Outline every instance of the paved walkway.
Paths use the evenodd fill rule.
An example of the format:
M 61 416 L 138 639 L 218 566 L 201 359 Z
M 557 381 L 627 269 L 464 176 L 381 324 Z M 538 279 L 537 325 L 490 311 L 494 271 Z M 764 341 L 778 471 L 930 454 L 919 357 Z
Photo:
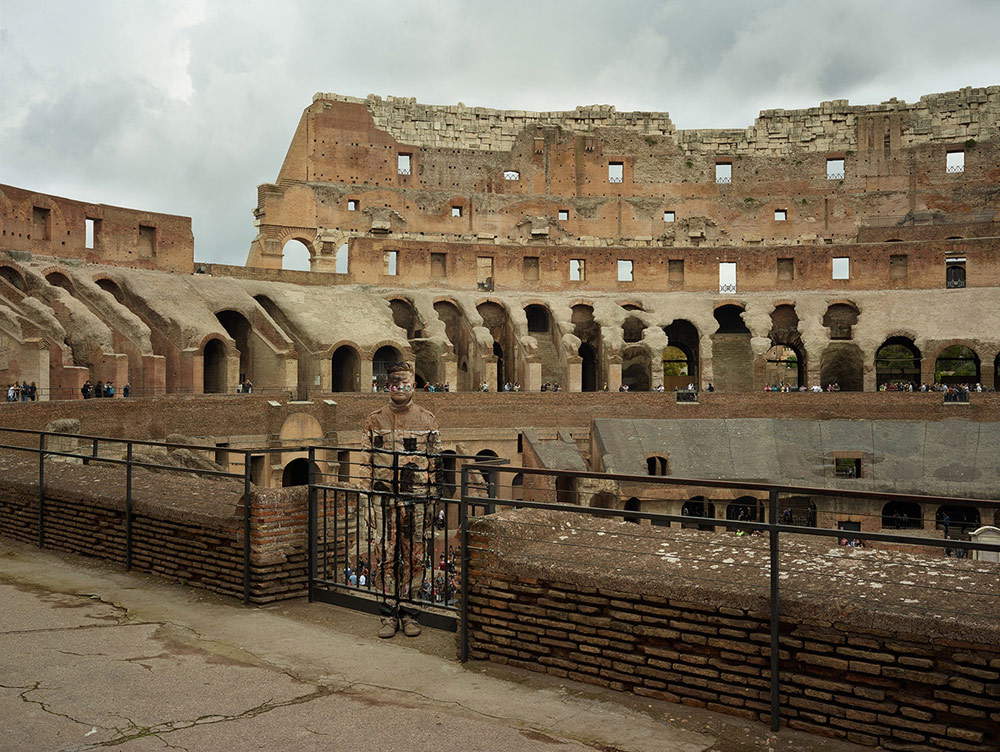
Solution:
M 378 625 L 373 617 L 302 600 L 266 609 L 245 608 L 232 601 L 142 575 L 126 573 L 101 563 L 0 540 L 0 751 L 89 750 L 111 747 L 137 752 L 149 750 L 321 750 L 471 752 L 477 750 L 588 752 L 788 752 L 804 750 L 843 752 L 860 748 L 784 731 L 775 739 L 760 725 L 670 704 L 649 702 L 525 672 L 515 672 L 477 663 L 463 666 L 453 660 L 455 636 L 426 629 L 421 638 L 381 641 L 371 636 Z

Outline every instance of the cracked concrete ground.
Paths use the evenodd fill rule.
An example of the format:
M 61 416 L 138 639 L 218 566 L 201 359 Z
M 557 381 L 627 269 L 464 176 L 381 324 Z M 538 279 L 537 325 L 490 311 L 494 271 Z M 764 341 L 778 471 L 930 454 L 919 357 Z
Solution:
M 48 553 L 23 544 L 0 541 L 0 714 L 0 750 L 90 750 L 117 747 L 133 752 L 164 749 L 199 750 L 433 750 L 437 752 L 484 750 L 563 750 L 570 752 L 791 752 L 801 750 L 848 752 L 861 748 L 786 731 L 775 738 L 761 725 L 665 703 L 654 703 L 539 675 L 475 663 L 464 666 L 454 661 L 454 636 L 429 629 L 418 639 L 377 640 L 375 618 L 328 606 L 298 601 L 263 609 L 245 608 L 232 601 L 78 557 Z

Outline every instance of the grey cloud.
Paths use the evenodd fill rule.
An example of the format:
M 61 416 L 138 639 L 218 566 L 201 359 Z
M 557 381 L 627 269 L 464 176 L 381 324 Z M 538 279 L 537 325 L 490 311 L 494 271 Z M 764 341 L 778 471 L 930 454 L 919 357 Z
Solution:
M 615 2 L 581 0 L 487 2 L 371 0 L 362 4 L 324 1 L 288 3 L 218 1 L 77 3 L 0 0 L 0 175 L 1 182 L 87 199 L 192 215 L 199 258 L 241 264 L 254 231 L 250 222 L 257 184 L 274 180 L 300 113 L 317 89 L 361 96 L 372 93 L 418 97 L 419 101 L 527 109 L 567 109 L 580 104 L 605 103 L 624 109 L 667 110 L 678 128 L 747 126 L 761 108 L 812 106 L 822 99 L 847 98 L 859 104 L 995 82 L 1000 56 L 992 36 L 1000 21 L 999 4 L 956 0 L 947 5 L 921 0 L 808 2 L 804 0 Z

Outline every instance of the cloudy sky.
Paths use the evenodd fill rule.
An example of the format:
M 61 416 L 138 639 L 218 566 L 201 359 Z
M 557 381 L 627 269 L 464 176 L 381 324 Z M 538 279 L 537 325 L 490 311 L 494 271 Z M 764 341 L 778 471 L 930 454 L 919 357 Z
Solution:
M 1000 2 L 905 0 L 656 0 L 422 0 L 307 1 L 143 0 L 0 0 L 0 182 L 69 197 L 193 216 L 197 259 L 242 264 L 254 233 L 250 222 L 257 184 L 274 180 L 299 116 L 315 91 L 412 96 L 425 103 L 475 105 L 519 109 L 569 109 L 582 104 L 614 104 L 620 109 L 667 110 L 678 128 L 746 126 L 761 109 L 807 107 L 826 99 L 846 98 L 857 104 L 876 103 L 894 96 L 911 101 L 926 93 L 1000 83 Z

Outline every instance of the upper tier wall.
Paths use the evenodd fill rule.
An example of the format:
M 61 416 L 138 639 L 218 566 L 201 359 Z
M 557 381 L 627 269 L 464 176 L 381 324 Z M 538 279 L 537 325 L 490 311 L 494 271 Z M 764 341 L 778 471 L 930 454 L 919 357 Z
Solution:
M 193 270 L 194 242 L 190 217 L 85 202 L 0 184 L 0 250 L 25 251 L 40 255 L 82 259 L 90 262 L 189 273 Z

